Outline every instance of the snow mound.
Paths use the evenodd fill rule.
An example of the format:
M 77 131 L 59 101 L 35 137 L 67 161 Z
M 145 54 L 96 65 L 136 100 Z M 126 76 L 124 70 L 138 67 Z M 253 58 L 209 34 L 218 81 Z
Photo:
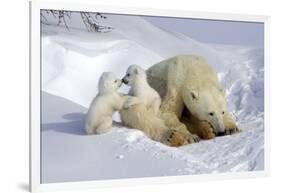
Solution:
M 46 35 L 42 37 L 42 43 L 43 73 L 42 75 L 43 79 L 42 84 L 43 90 L 56 95 L 64 97 L 84 106 L 88 107 L 92 99 L 97 93 L 97 82 L 103 71 L 112 71 L 120 78 L 124 75 L 127 67 L 132 64 L 142 64 L 144 67 L 163 59 L 156 54 L 151 53 L 151 51 L 129 40 L 121 40 L 103 41 L 102 37 L 99 41 L 94 41 L 90 43 L 84 42 L 83 38 L 74 40 L 72 37 L 65 37 L 63 33 L 60 35 L 55 37 Z M 81 37 L 84 37 L 82 33 Z

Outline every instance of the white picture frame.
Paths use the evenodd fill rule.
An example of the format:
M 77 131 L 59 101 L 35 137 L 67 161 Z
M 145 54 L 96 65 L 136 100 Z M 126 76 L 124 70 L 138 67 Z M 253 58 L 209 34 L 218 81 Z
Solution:
M 269 77 L 269 65 L 270 61 L 269 48 L 269 31 L 270 19 L 268 16 L 248 15 L 217 13 L 195 12 L 180 10 L 149 9 L 129 7 L 107 6 L 85 3 L 80 1 L 75 2 L 31 1 L 30 4 L 30 192 L 36 192 L 58 190 L 107 187 L 132 186 L 138 185 L 157 184 L 188 182 L 210 180 L 235 179 L 261 177 L 268 176 L 270 173 L 270 143 L 269 134 L 270 130 L 269 115 L 269 96 L 270 92 Z M 40 61 L 41 54 L 40 51 L 40 9 L 45 9 L 64 10 L 109 13 L 133 15 L 143 15 L 164 16 L 203 19 L 233 21 L 260 22 L 264 24 L 264 52 L 265 84 L 265 108 L 264 125 L 265 129 L 264 133 L 265 137 L 264 142 L 265 155 L 264 166 L 264 171 L 244 172 L 235 173 L 213 174 L 179 176 L 126 179 L 79 182 L 41 184 L 40 181 L 41 172 L 40 165 L 40 123 L 40 86 L 41 82 Z

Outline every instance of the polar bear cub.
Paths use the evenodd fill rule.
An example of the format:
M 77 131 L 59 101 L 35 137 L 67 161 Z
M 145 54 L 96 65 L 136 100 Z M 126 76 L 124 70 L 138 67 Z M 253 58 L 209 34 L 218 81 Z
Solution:
M 122 84 L 121 80 L 117 78 L 113 73 L 109 72 L 104 72 L 101 76 L 98 83 L 98 93 L 92 102 L 89 109 L 86 117 L 85 128 L 87 134 L 100 134 L 105 133 L 110 131 L 112 127 L 112 116 L 114 112 L 122 109 L 124 104 L 129 105 L 133 102 L 125 102 L 129 99 L 125 96 L 124 96 L 117 92 L 118 89 Z
M 159 94 L 148 84 L 147 79 L 146 72 L 140 66 L 136 65 L 132 65 L 128 67 L 125 77 L 122 80 L 122 82 L 130 86 L 131 87 L 129 93 L 129 95 L 137 97 L 142 103 L 144 103 L 147 109 L 150 110 L 156 114 L 158 113 L 161 103 L 161 99 Z

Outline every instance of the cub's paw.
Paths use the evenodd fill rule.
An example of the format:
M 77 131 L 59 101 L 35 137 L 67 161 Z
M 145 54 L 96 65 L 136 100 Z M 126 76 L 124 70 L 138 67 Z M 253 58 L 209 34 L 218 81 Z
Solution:
M 198 143 L 200 141 L 200 137 L 198 135 L 194 134 L 188 134 L 186 137 L 187 144 Z
M 178 147 L 183 145 L 188 144 L 187 139 L 186 141 L 185 135 L 181 132 L 174 129 L 171 129 L 167 131 L 164 136 L 162 140 L 161 141 L 163 144 L 174 147 Z
M 225 135 L 230 135 L 241 132 L 241 131 L 238 127 L 234 125 L 234 127 L 230 128 L 225 128 L 224 136 Z

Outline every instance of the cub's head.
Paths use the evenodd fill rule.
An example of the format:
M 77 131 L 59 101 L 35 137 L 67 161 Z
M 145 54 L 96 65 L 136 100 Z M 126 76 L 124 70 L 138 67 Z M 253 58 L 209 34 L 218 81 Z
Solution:
M 99 92 L 100 93 L 115 92 L 122 84 L 121 80 L 117 78 L 116 77 L 112 72 L 104 72 L 101 76 L 99 80 L 98 86 Z
M 128 67 L 127 71 L 125 76 L 123 77 L 122 82 L 130 86 L 133 86 L 137 81 L 141 81 L 146 80 L 146 74 L 145 72 L 140 66 L 136 65 L 132 65 Z
M 222 89 L 214 88 L 208 88 L 208 90 L 204 91 L 188 90 L 185 96 L 185 103 L 190 112 L 200 120 L 202 121 L 206 121 L 211 125 L 214 130 L 215 134 L 218 135 L 222 134 L 225 130 L 223 119 L 226 109 L 226 104 L 224 92 Z

